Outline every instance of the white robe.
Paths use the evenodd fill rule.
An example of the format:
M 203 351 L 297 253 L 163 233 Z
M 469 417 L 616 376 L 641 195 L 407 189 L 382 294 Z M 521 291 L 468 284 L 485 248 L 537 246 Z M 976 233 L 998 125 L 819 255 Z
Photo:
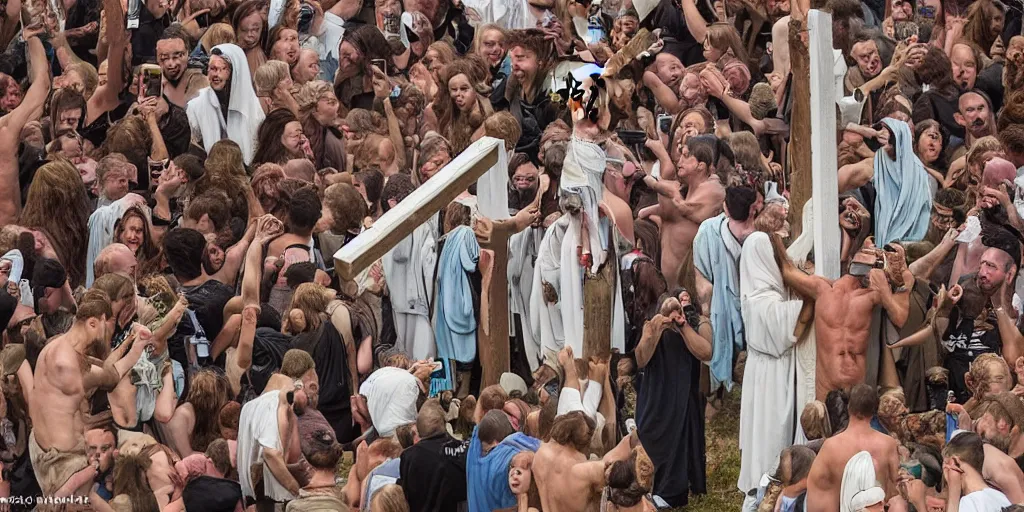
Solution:
M 227 138 L 237 143 L 241 149 L 245 164 L 251 164 L 256 150 L 258 129 L 266 116 L 253 88 L 247 59 L 243 50 L 234 44 L 221 44 L 213 48 L 222 52 L 222 56 L 231 63 L 231 80 L 227 120 L 223 115 L 218 97 L 212 87 L 202 88 L 197 96 L 188 102 L 186 112 L 192 132 L 200 136 L 205 150 L 208 154 L 215 143 L 224 138 L 222 134 L 227 133 Z
M 385 255 L 382 259 L 383 268 L 391 300 L 397 337 L 395 348 L 410 357 L 419 360 L 433 357 L 436 352 L 433 329 L 430 320 L 430 307 L 434 286 L 434 270 L 436 262 L 436 239 L 438 216 L 434 215 Z
M 520 330 L 522 334 L 524 347 L 531 370 L 535 371 L 540 361 L 540 340 L 535 335 L 531 313 L 533 306 L 532 294 L 536 272 L 535 268 L 539 245 L 543 235 L 543 228 L 536 228 L 532 227 L 513 235 L 509 239 L 507 276 L 509 288 L 509 302 L 510 312 L 520 316 Z
M 561 308 L 561 274 L 560 269 L 562 264 L 561 249 L 569 224 L 569 216 L 564 215 L 546 229 L 540 245 L 534 271 L 530 305 L 530 322 L 533 332 L 533 345 L 524 342 L 525 350 L 531 365 L 531 370 L 535 370 L 543 359 L 545 351 L 558 352 L 564 346 L 565 338 Z M 544 299 L 543 282 L 550 283 L 559 295 L 559 302 L 547 304 Z
M 274 389 L 247 403 L 242 407 L 239 422 L 237 460 L 238 468 L 249 468 L 252 464 L 264 462 L 264 449 L 282 450 L 278 419 L 279 391 Z M 263 465 L 264 494 L 269 498 L 281 502 L 295 499 L 285 487 L 276 480 L 267 463 Z M 249 471 L 239 471 L 239 480 L 243 496 L 256 497 Z
M 791 300 L 782 280 L 781 273 L 774 259 L 771 242 L 767 234 L 756 231 L 744 241 L 740 263 L 741 309 L 747 336 L 747 358 L 743 382 L 739 442 L 741 453 L 741 467 L 738 488 L 745 493 L 757 487 L 762 475 L 774 469 L 781 450 L 792 444 L 795 426 L 795 392 L 794 383 L 796 367 L 794 349 L 796 338 L 793 334 L 802 305 L 801 300 Z

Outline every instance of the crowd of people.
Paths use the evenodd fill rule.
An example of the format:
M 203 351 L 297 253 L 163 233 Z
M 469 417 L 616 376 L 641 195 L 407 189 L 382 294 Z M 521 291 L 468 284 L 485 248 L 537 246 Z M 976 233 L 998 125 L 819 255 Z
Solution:
M 1024 46 L 1021 5 L 993 0 L 132 0 L 6 0 L 0 13 L 0 357 L 0 501 L 5 510 L 190 511 L 643 511 L 680 508 L 708 490 L 705 425 L 740 388 L 740 466 L 734 502 L 745 511 L 1024 511 L 1024 280 L 1018 282 L 1024 229 Z M 809 115 L 808 88 L 810 10 L 831 15 L 837 127 L 838 211 L 815 216 L 810 200 Z M 416 191 L 433 178 L 451 201 L 419 226 L 401 226 L 401 240 L 368 267 L 346 269 L 334 256 L 404 200 L 426 209 L 430 198 Z M 467 190 L 451 190 L 467 166 L 451 162 L 464 152 L 497 145 L 498 162 Z M 815 273 L 814 233 L 839 233 L 839 268 L 836 280 Z M 507 314 L 494 312 L 507 288 Z

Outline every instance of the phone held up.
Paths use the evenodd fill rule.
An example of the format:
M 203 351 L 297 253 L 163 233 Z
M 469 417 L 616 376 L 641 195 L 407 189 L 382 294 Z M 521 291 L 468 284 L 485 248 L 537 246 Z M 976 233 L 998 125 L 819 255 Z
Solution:
M 162 72 L 160 68 L 155 66 L 144 66 L 140 72 L 142 79 L 142 86 L 145 97 L 162 97 Z

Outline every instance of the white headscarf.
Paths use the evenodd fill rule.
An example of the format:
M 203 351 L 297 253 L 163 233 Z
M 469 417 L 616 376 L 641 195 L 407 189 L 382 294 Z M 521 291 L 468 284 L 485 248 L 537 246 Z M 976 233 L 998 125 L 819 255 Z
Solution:
M 870 452 L 862 451 L 852 457 L 848 462 L 844 470 L 841 486 L 840 512 L 857 512 L 855 501 L 859 503 L 870 497 L 866 495 L 857 496 L 877 486 L 874 464 Z
M 245 164 L 251 164 L 256 148 L 256 139 L 258 130 L 265 117 L 265 113 L 253 88 L 249 66 L 244 51 L 236 45 L 227 43 L 215 46 L 212 51 L 219 51 L 221 55 L 231 66 L 230 98 L 226 120 L 222 118 L 220 102 L 211 86 L 200 91 L 199 95 L 188 103 L 187 110 L 190 125 L 201 132 L 204 148 L 208 153 L 217 141 L 221 140 L 223 131 L 227 132 L 228 138 L 239 144 Z

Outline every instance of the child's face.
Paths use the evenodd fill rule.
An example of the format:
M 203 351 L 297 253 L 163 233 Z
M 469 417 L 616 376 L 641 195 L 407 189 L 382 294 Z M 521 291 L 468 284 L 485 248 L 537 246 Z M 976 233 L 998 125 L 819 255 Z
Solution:
M 509 486 L 514 495 L 527 494 L 531 485 L 532 473 L 526 457 L 516 456 L 513 460 L 509 473 Z

